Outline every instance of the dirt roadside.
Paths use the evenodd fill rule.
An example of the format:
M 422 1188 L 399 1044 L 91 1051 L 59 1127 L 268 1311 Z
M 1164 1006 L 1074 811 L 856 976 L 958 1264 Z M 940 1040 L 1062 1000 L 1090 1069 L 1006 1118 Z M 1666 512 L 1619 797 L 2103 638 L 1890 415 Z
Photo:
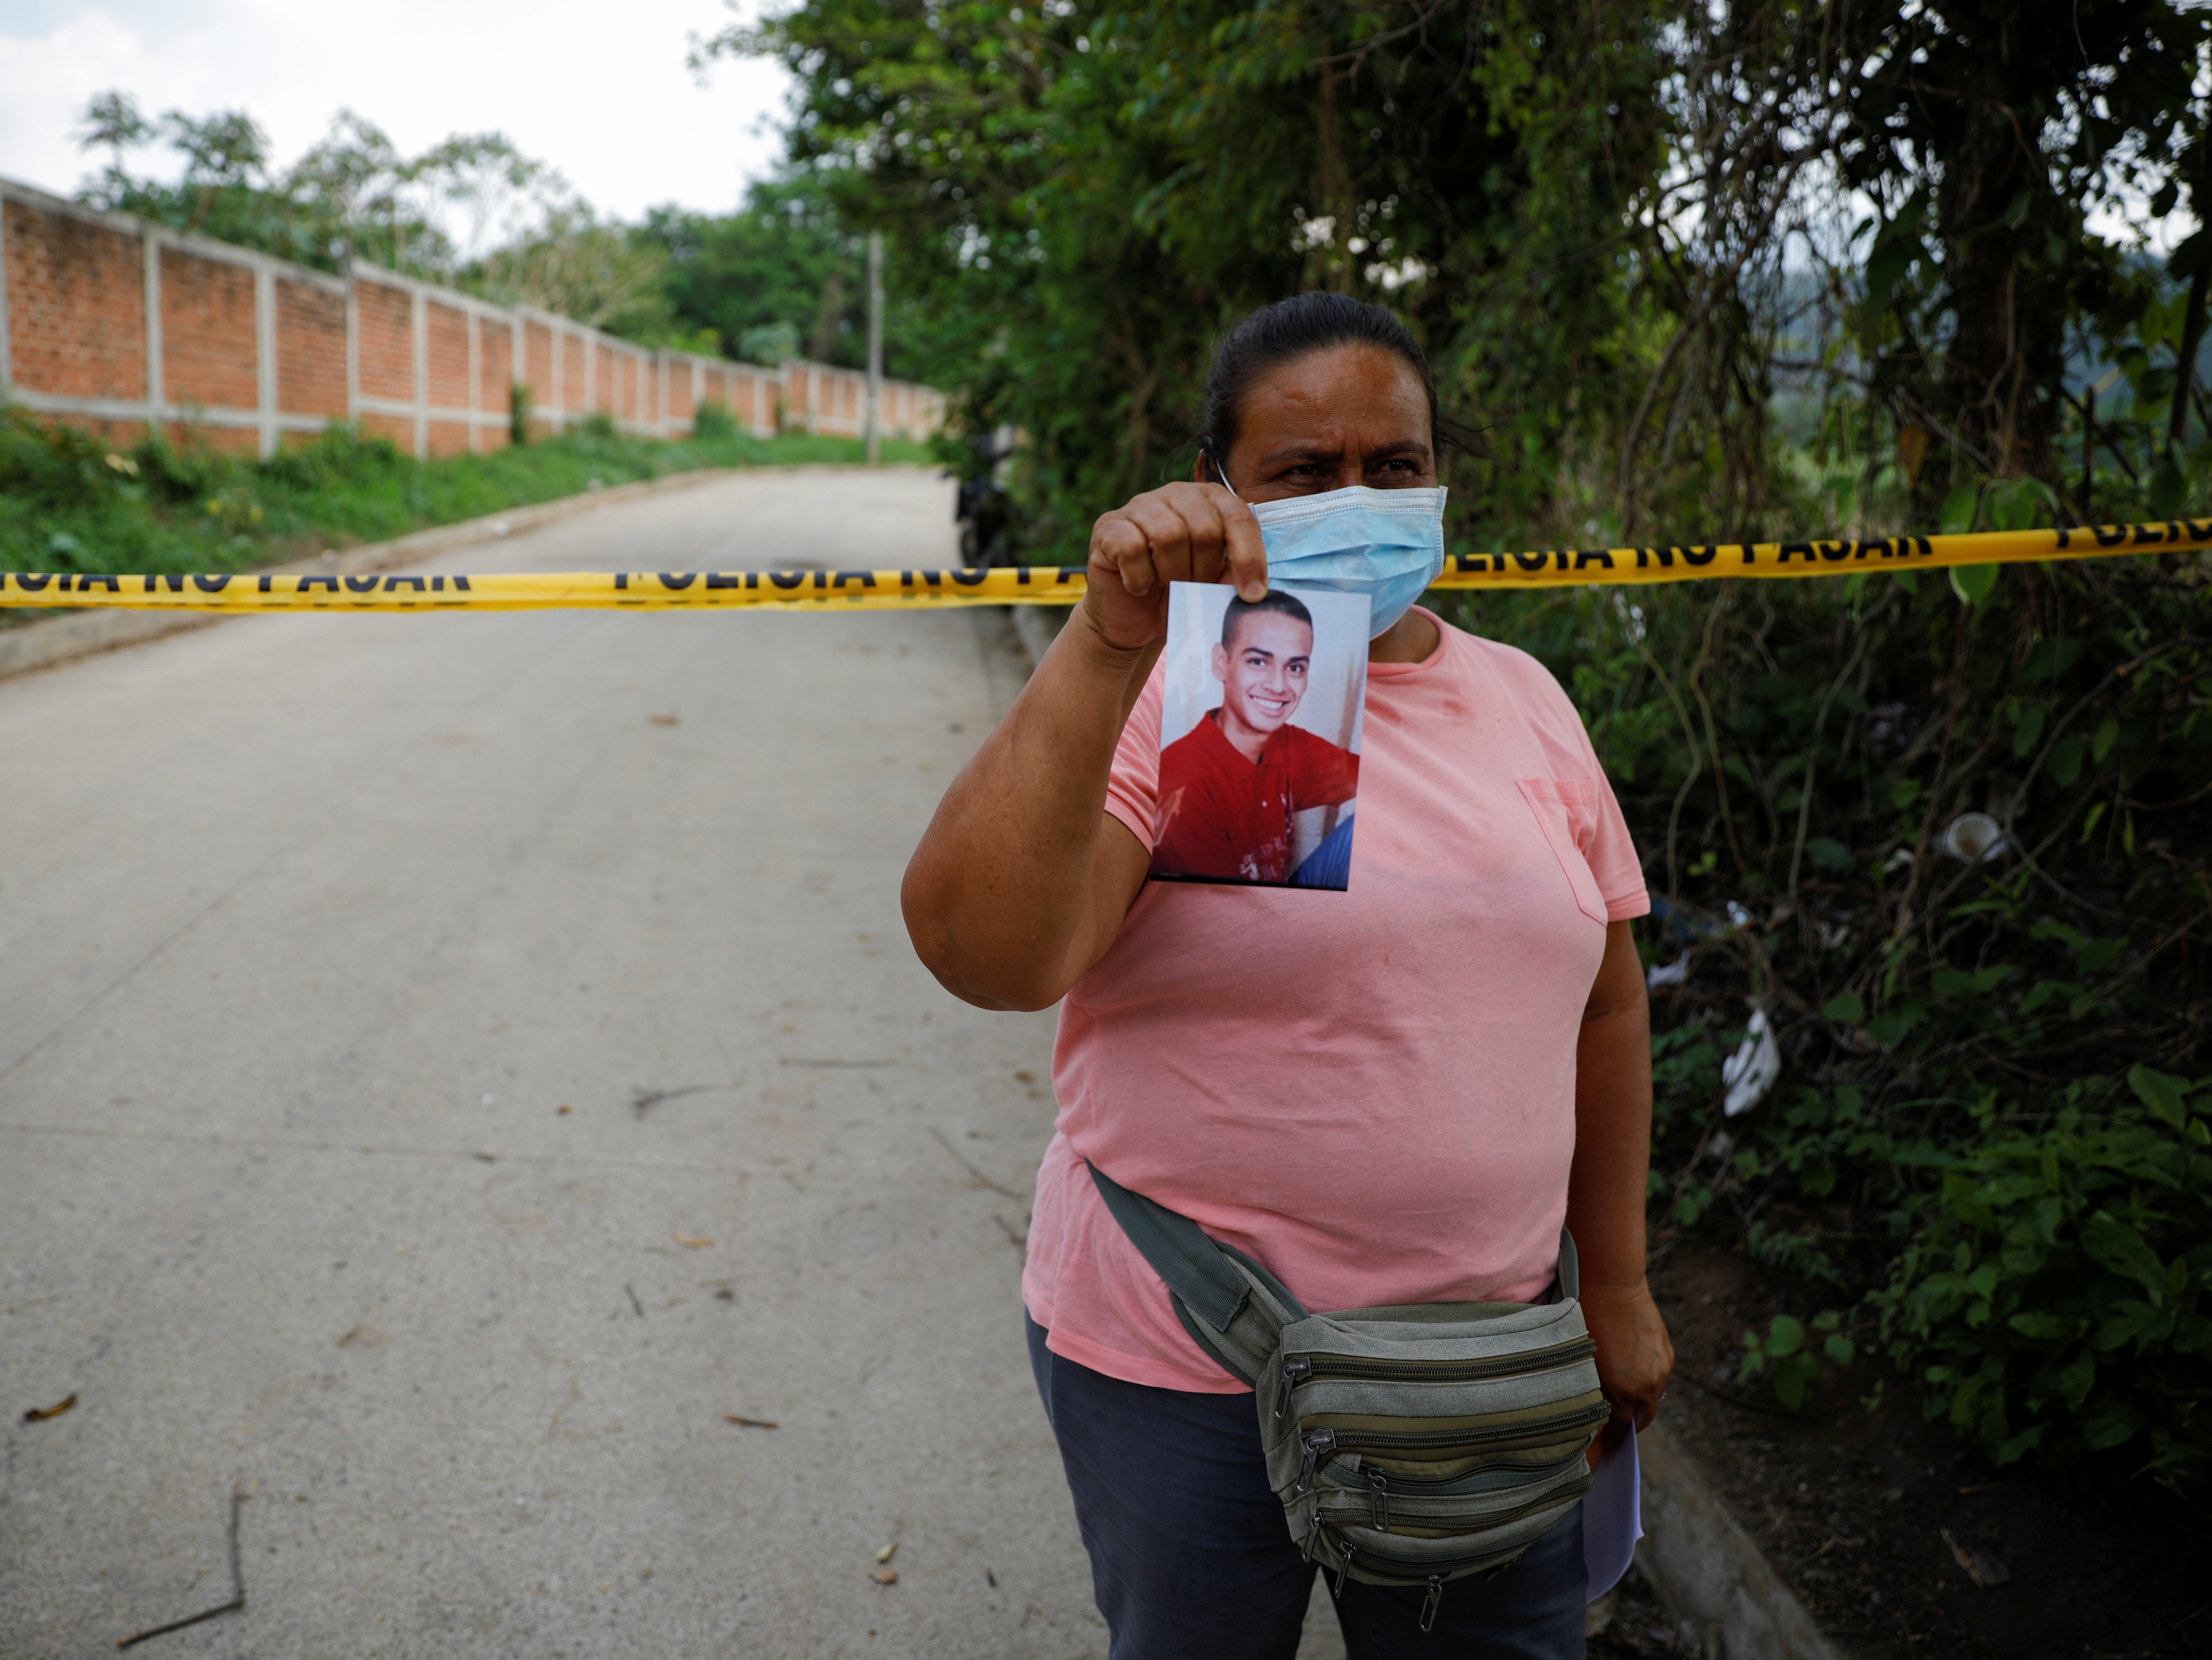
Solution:
M 1785 1414 L 1757 1385 L 1734 1383 L 1746 1329 L 1764 1325 L 1784 1304 L 1755 1269 L 1734 1255 L 1683 1238 L 1655 1241 L 1653 1287 L 1677 1343 L 1678 1365 L 1667 1422 L 1774 1568 L 1838 1647 L 1860 1660 L 1936 1656 L 1975 1660 L 2109 1659 L 2212 1654 L 2212 1525 L 2148 1481 L 2122 1495 L 2075 1493 L 2048 1479 L 1993 1470 L 1891 1384 L 1888 1399 L 1870 1408 L 1871 1367 L 1836 1381 L 1814 1415 Z M 1593 1654 L 1623 1656 L 1674 1652 L 1633 1609 L 1632 1594 Z

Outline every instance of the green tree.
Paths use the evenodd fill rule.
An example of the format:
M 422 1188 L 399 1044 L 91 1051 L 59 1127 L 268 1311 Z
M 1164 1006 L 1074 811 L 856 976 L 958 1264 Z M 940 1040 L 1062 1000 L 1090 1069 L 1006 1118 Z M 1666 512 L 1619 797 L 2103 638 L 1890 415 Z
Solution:
M 635 241 L 660 250 L 667 262 L 664 289 L 675 316 L 689 329 L 712 331 L 727 350 L 747 357 L 799 356 L 852 367 L 865 366 L 866 337 L 865 237 L 850 229 L 812 178 L 801 174 L 755 183 L 738 213 L 714 216 L 668 206 L 652 209 L 631 234 Z M 887 372 L 899 376 L 913 370 L 901 316 L 886 319 Z
M 2120 279 L 2113 240 L 2089 228 L 2097 210 L 2131 219 L 2172 210 L 2186 191 L 2203 111 L 2192 94 L 2212 21 L 2159 0 L 2126 0 L 2091 7 L 2001 0 L 1941 0 L 1932 5 L 1862 5 L 1848 9 L 1841 32 L 1852 69 L 1836 82 L 1849 113 L 1838 150 L 1842 178 L 1880 203 L 1883 222 L 1867 278 L 1861 337 L 1881 366 L 1878 384 L 1900 414 L 1925 422 L 1972 471 L 2064 483 L 2054 453 L 2063 407 L 2060 386 L 2069 324 L 2111 297 Z M 1903 279 L 1909 264 L 1923 266 L 1923 282 L 1909 289 Z M 1951 470 L 1930 470 L 1931 486 Z
M 94 96 L 88 103 L 76 135 L 82 149 L 106 148 L 111 154 L 105 179 L 119 182 L 127 179 L 125 160 L 127 152 L 142 147 L 155 136 L 155 126 L 144 118 L 133 98 L 119 91 L 112 90 Z
M 1486 514 L 1553 527 L 1584 522 L 1589 490 L 1568 435 L 1613 409 L 1636 325 L 1624 284 L 1623 216 L 1657 161 L 1650 8 L 1613 0 L 1565 8 L 1316 5 L 878 4 L 818 0 L 758 27 L 726 33 L 708 50 L 771 53 L 790 66 L 803 88 L 791 149 L 850 223 L 884 227 L 928 315 L 925 331 L 974 431 L 1013 424 L 1030 435 L 1024 474 L 1039 556 L 1071 549 L 1099 506 L 1188 464 L 1188 438 L 1209 337 L 1250 306 L 1309 285 L 1331 285 L 1392 300 L 1428 339 L 1460 407 L 1489 409 L 1505 463 L 1493 476 L 1463 475 Z
M 2065 386 L 2069 362 L 2140 352 L 2128 372 L 2139 416 L 2166 417 L 2169 441 L 2181 438 L 2188 377 L 2142 372 L 2195 353 L 2203 295 L 2169 318 L 2171 277 L 2148 252 L 2146 223 L 2195 202 L 2205 167 L 2203 77 L 2212 16 L 2160 0 L 2126 0 L 2086 9 L 2063 0 L 1770 0 L 1682 12 L 1669 33 L 1678 71 L 1666 101 L 1677 162 L 1670 211 L 1652 222 L 1652 279 L 1680 319 L 1650 381 L 1662 405 L 1683 384 L 1680 364 L 1703 360 L 1750 386 L 1808 374 L 1829 396 L 1832 441 L 1875 468 L 1896 459 L 1894 513 L 1928 525 L 1953 490 L 1982 478 L 2039 478 L 2076 516 L 2088 514 L 2090 483 L 2066 466 L 2065 427 L 2088 405 Z M 1652 458 L 1632 426 L 1620 458 L 1624 496 Z M 1724 441 L 1740 447 L 1748 409 L 1723 423 Z M 2192 246 L 2183 266 L 2200 273 L 2208 264 Z
M 502 304 L 529 304 L 644 344 L 712 352 L 718 348 L 714 336 L 684 328 L 665 290 L 670 263 L 662 249 L 634 235 L 619 224 L 601 221 L 586 208 L 556 210 L 544 223 L 465 266 L 457 275 L 463 285 Z
M 456 134 L 411 158 L 400 152 L 381 129 L 350 111 L 340 111 L 325 136 L 288 169 L 275 167 L 265 133 L 246 112 L 226 111 L 198 117 L 176 110 L 149 122 L 127 93 L 108 92 L 92 99 L 77 134 L 82 148 L 108 149 L 109 165 L 80 187 L 79 199 L 329 271 L 357 258 L 434 280 L 466 282 L 470 268 L 497 246 L 520 241 L 553 240 L 595 221 L 556 172 L 526 156 L 500 133 Z M 174 179 L 131 173 L 125 156 L 158 140 L 182 158 L 182 176 Z

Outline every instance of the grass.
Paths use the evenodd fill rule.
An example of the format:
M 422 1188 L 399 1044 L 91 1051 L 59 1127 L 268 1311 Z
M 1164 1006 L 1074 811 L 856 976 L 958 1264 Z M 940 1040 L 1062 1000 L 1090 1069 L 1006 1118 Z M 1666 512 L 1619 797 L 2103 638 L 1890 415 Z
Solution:
M 386 439 L 336 424 L 309 442 L 264 461 L 225 454 L 191 437 L 176 446 L 149 439 L 122 450 L 83 428 L 48 424 L 20 410 L 0 407 L 0 570 L 140 573 L 235 570 L 276 563 L 575 494 L 587 489 L 700 469 L 860 462 L 860 441 L 802 434 L 762 440 L 726 429 L 674 443 L 624 435 L 604 421 L 574 428 L 558 437 L 491 453 L 417 462 Z M 882 447 L 885 462 L 928 462 L 927 445 L 888 439 Z

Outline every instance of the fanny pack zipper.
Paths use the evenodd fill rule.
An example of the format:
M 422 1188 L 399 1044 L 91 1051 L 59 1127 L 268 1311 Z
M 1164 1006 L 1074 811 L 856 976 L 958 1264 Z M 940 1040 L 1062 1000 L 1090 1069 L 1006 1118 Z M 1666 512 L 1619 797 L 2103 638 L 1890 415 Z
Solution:
M 1595 1355 L 1595 1340 L 1585 1336 L 1540 1349 L 1488 1359 L 1441 1360 L 1400 1360 L 1322 1353 L 1285 1356 L 1281 1365 L 1273 1415 L 1280 1419 L 1287 1410 L 1293 1389 L 1320 1377 L 1359 1382 L 1473 1383 L 1528 1375 L 1573 1365 Z
M 1527 1543 L 1510 1550 L 1412 1564 L 1376 1551 L 1369 1554 L 1385 1566 L 1425 1574 L 1425 1592 L 1419 1618 L 1423 1633 L 1431 1630 L 1444 1590 L 1444 1574 L 1463 1567 L 1479 1567 L 1503 1555 L 1517 1556 L 1528 1548 Z M 1355 1548 L 1347 1538 L 1328 1539 L 1328 1530 L 1316 1514 L 1305 1542 L 1304 1554 L 1308 1560 L 1316 1560 L 1316 1547 L 1325 1553 L 1332 1542 L 1339 1553 L 1333 1594 L 1339 1598 L 1353 1562 Z M 1327 1568 L 1326 1554 L 1317 1558 Z
M 1362 1472 L 1365 1475 L 1371 1526 L 1377 1532 L 1390 1533 L 1390 1499 L 1394 1490 L 1385 1472 L 1370 1465 Z M 1485 1528 L 1502 1525 L 1558 1501 L 1556 1493 L 1548 1493 L 1545 1498 L 1529 1502 L 1516 1510 L 1483 1522 Z M 1480 1498 L 1478 1493 L 1425 1494 L 1419 1491 L 1424 1486 L 1439 1486 L 1401 1477 L 1396 1490 L 1401 1497 L 1439 1499 Z M 1580 1458 L 1571 1459 L 1544 1468 L 1552 1476 L 1567 1472 Z
M 1603 1401 L 1581 1409 L 1546 1419 L 1523 1420 L 1488 1428 L 1439 1432 L 1397 1432 L 1322 1429 L 1308 1432 L 1303 1438 L 1303 1453 L 1297 1493 L 1310 1491 L 1314 1473 L 1320 1461 L 1349 1450 L 1398 1453 L 1445 1450 L 1528 1440 L 1593 1427 L 1608 1420 L 1612 1409 Z
M 1528 1547 L 1527 1542 L 1499 1551 L 1483 1552 L 1443 1560 L 1410 1560 L 1370 1546 L 1364 1552 L 1370 1560 L 1412 1572 L 1438 1573 L 1490 1560 L 1501 1554 L 1517 1554 Z M 1316 1511 L 1310 1527 L 1304 1553 L 1310 1560 L 1316 1558 L 1317 1552 L 1333 1548 L 1339 1554 L 1340 1572 L 1348 1571 L 1355 1547 L 1340 1534 L 1339 1526 L 1325 1521 Z M 1482 1525 L 1485 1531 L 1501 1528 L 1573 1500 L 1548 1499 L 1531 1503 L 1505 1515 L 1486 1520 Z
M 1392 1484 L 1390 1490 L 1404 1496 L 1436 1498 L 1474 1497 L 1531 1485 L 1565 1475 L 1579 1466 L 1587 1468 L 1583 1454 L 1579 1450 L 1567 1458 L 1539 1464 L 1516 1464 L 1502 1462 L 1486 1466 L 1480 1474 L 1497 1475 L 1515 1472 L 1524 1479 L 1518 1481 L 1503 1481 L 1484 1487 L 1466 1489 L 1460 1485 L 1469 1476 L 1451 1477 L 1438 1481 L 1403 1475 L 1385 1478 Z M 1367 1472 L 1370 1484 L 1383 1473 L 1370 1467 Z

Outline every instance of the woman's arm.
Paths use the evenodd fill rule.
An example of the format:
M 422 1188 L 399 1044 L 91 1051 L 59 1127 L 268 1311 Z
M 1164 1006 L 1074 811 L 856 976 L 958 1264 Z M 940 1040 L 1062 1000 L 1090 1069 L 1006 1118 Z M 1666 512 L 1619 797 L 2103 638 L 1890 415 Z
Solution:
M 920 958 L 952 994 L 986 1008 L 1033 1009 L 1049 1006 L 1110 946 L 1146 877 L 1149 861 L 1141 842 L 1103 811 L 1109 769 L 1122 728 L 1164 640 L 1169 582 L 1234 579 L 1248 599 L 1266 593 L 1266 554 L 1256 524 L 1243 503 L 1218 484 L 1177 483 L 1141 496 L 1097 521 L 1091 538 L 1086 596 L 1006 716 L 950 787 L 906 872 L 901 902 Z
M 1578 1248 L 1583 1311 L 1596 1347 L 1600 1381 L 1619 1424 L 1632 1418 L 1640 1431 L 1653 1421 L 1674 1367 L 1674 1348 L 1645 1280 L 1645 1224 L 1652 1103 L 1649 1006 L 1643 972 L 1628 921 L 1608 926 L 1605 953 L 1587 1004 L 1577 1049 L 1576 1148 L 1571 1172 L 1567 1220 Z

